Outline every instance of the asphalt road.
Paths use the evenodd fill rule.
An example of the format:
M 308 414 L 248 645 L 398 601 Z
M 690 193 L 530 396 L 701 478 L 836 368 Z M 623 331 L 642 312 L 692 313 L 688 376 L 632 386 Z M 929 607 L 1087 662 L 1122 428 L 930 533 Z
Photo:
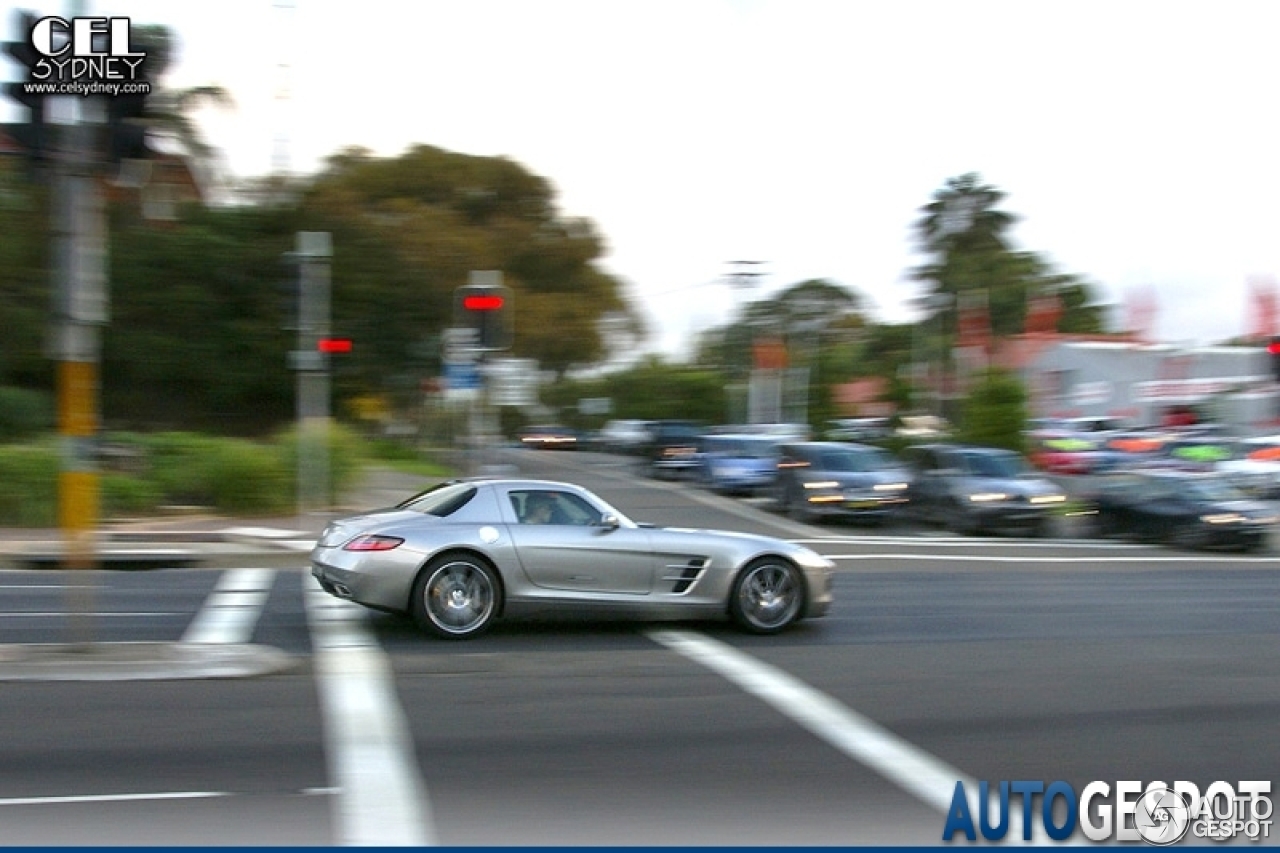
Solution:
M 596 454 L 511 451 L 500 462 L 528 475 L 573 479 L 598 491 L 638 521 L 761 531 L 808 542 L 840 565 L 833 612 L 776 638 L 750 637 L 720 623 L 658 624 L 543 620 L 503 623 L 485 637 L 459 644 L 428 640 L 401 617 L 369 613 L 310 592 L 303 569 L 236 573 L 194 569 L 97 574 L 92 592 L 94 634 L 103 641 L 231 638 L 282 649 L 297 659 L 288 671 L 251 680 L 5 683 L 0 712 L 0 844 L 778 844 L 938 844 L 956 780 L 1066 780 L 1079 792 L 1091 780 L 1272 781 L 1280 756 L 1273 732 L 1280 702 L 1280 557 L 1193 554 L 1113 543 L 960 539 L 924 531 L 801 526 L 752 504 L 635 477 L 625 460 Z M 68 634 L 69 578 L 47 571 L 0 574 L 0 643 L 57 642 Z M 219 635 L 206 615 L 221 596 L 252 594 L 242 619 Z

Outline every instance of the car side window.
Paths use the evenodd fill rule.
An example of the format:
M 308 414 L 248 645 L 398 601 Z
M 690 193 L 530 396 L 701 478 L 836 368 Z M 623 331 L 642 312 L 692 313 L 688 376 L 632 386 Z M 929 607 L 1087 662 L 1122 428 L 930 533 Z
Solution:
M 578 496 L 570 493 L 551 490 L 511 491 L 509 498 L 520 524 L 529 525 L 545 524 L 558 525 L 590 525 L 598 522 L 601 514 L 590 504 Z

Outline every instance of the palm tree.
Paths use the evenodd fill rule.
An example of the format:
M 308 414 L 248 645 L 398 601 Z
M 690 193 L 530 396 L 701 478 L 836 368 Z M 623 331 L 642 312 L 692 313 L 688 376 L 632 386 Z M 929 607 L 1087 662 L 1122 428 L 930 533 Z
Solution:
M 945 187 L 935 192 L 932 201 L 924 207 L 915 228 L 923 248 L 932 255 L 935 263 L 944 263 L 951 253 L 989 250 L 1006 251 L 1011 249 L 1005 235 L 1017 220 L 1016 216 L 996 209 L 1006 196 L 1003 192 L 983 182 L 977 173 L 969 173 L 948 180 Z
M 225 88 L 215 85 L 204 85 L 180 89 L 166 88 L 161 81 L 171 64 L 176 48 L 174 36 L 168 27 L 161 25 L 144 25 L 136 28 L 133 41 L 146 53 L 145 73 L 153 88 L 147 99 L 143 119 L 148 131 L 149 142 L 156 148 L 182 157 L 202 185 L 209 186 L 224 174 L 220 151 L 206 140 L 195 118 L 196 111 L 207 105 L 228 108 L 234 107 L 234 100 Z

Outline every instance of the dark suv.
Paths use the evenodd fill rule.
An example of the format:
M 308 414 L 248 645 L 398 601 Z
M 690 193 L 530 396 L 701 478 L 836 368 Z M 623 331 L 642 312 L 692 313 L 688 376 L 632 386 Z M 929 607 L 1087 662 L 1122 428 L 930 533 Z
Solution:
M 696 422 L 676 420 L 658 420 L 649 425 L 649 439 L 643 455 L 643 460 L 649 474 L 655 477 L 676 477 L 695 474 L 701 466 L 700 451 L 704 429 Z
M 934 444 L 907 448 L 903 455 L 912 473 L 908 494 L 911 515 L 920 520 L 940 524 L 954 531 L 969 534 L 1010 530 L 1045 536 L 1050 528 L 1052 515 L 1065 503 L 1065 492 L 1052 481 L 1036 473 L 1019 454 L 1005 449 L 959 445 Z

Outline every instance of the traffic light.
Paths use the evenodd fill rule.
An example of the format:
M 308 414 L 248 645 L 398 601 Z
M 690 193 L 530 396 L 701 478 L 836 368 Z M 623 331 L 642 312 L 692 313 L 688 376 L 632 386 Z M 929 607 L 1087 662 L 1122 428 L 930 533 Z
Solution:
M 17 82 L 6 83 L 4 87 L 6 95 L 28 110 L 29 116 L 26 122 L 18 125 L 13 134 L 24 149 L 28 160 L 33 166 L 39 166 L 46 160 L 48 147 L 45 124 L 45 93 L 27 92 L 27 84 L 33 80 L 32 73 L 42 56 L 32 44 L 30 37 L 38 19 L 34 12 L 18 9 L 15 15 L 16 39 L 4 43 L 4 52 L 21 67 Z
M 146 159 L 150 154 L 147 144 L 147 131 L 142 119 L 145 113 L 147 93 L 127 93 L 109 97 L 107 103 L 108 146 L 107 151 L 109 162 L 119 165 L 123 160 L 135 160 Z
M 494 351 L 510 349 L 513 339 L 511 290 L 505 286 L 497 284 L 468 284 L 456 290 L 455 313 L 455 322 L 458 326 L 474 330 L 475 349 L 482 351 Z
M 1270 338 L 1267 348 L 1268 358 L 1272 377 L 1275 381 L 1280 382 L 1280 336 L 1274 336 Z
M 317 351 L 325 355 L 338 354 L 348 354 L 352 352 L 353 348 L 353 343 L 350 338 L 334 337 L 320 337 L 317 342 Z

